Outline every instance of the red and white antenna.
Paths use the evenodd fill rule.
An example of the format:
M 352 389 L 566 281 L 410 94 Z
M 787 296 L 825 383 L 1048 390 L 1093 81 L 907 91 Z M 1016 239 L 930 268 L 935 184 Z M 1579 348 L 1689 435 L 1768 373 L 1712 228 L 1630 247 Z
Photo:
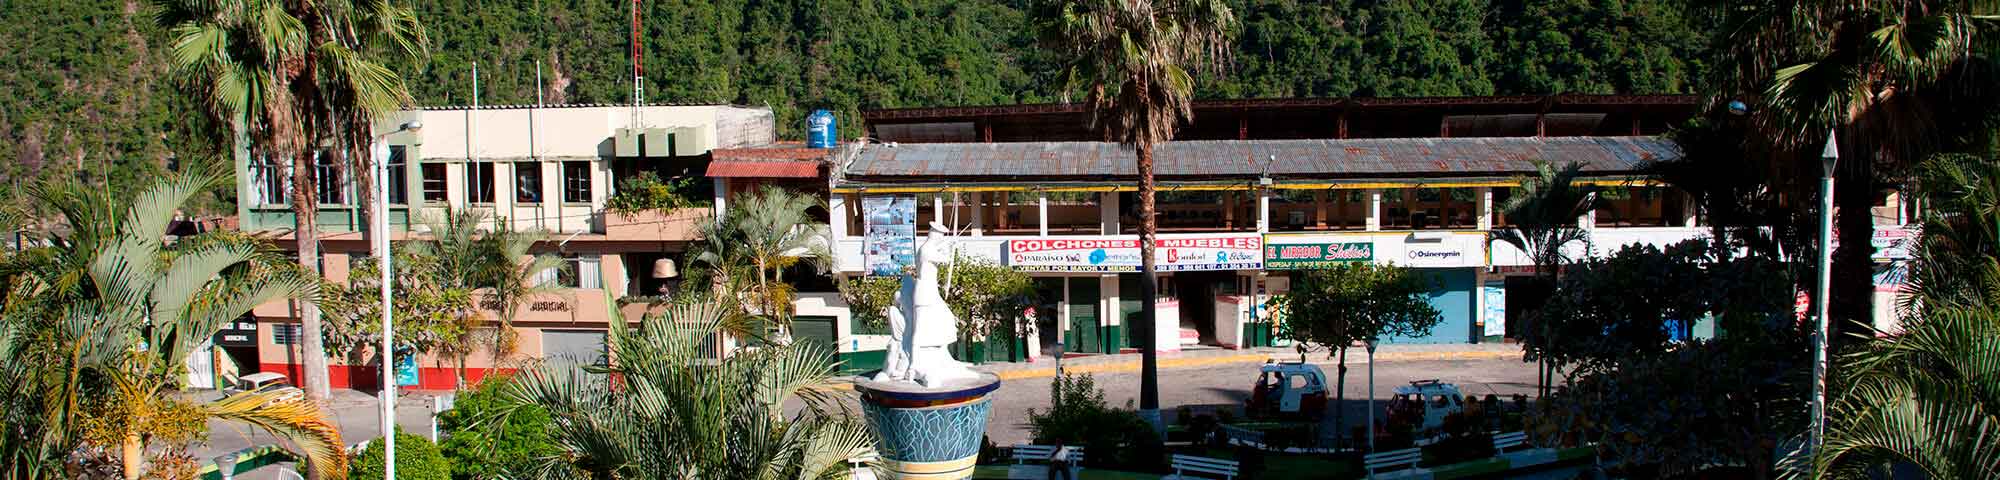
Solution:
M 631 121 L 633 127 L 638 127 L 642 123 L 640 111 L 644 101 L 641 30 L 641 19 L 640 12 L 642 0 L 632 0 L 631 17 L 632 21 L 631 32 L 631 45 L 633 84 L 633 97 Z

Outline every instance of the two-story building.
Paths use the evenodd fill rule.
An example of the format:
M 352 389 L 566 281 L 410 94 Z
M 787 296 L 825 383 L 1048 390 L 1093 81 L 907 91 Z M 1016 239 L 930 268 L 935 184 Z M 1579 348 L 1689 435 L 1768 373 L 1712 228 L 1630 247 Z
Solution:
M 964 232 L 960 252 L 1031 273 L 1041 293 L 1040 306 L 1024 313 L 1029 329 L 1018 339 L 988 343 L 1018 358 L 1057 354 L 1116 352 L 1137 346 L 1130 324 L 1143 301 L 1156 302 L 1158 349 L 1236 348 L 1274 344 L 1272 315 L 1262 304 L 1285 290 L 1291 270 L 1332 262 L 1365 261 L 1415 267 L 1437 284 L 1429 300 L 1443 315 L 1431 334 L 1391 342 L 1456 343 L 1500 341 L 1518 335 L 1520 313 L 1550 293 L 1523 279 L 1535 270 L 1524 254 L 1505 244 L 1488 242 L 1491 230 L 1508 224 L 1501 207 L 1537 161 L 1582 164 L 1589 183 L 1609 189 L 1597 210 L 1577 220 L 1593 239 L 1586 248 L 1599 255 L 1631 243 L 1666 245 L 1707 234 L 1691 198 L 1646 176 L 1648 163 L 1678 159 L 1679 151 L 1660 134 L 1699 111 L 1693 96 L 1552 96 L 1378 99 L 1287 99 L 1196 102 L 1194 120 L 1156 150 L 1159 297 L 1135 299 L 1139 284 L 1135 155 L 1088 129 L 1084 107 L 1072 104 L 896 109 L 863 112 L 869 141 L 847 145 L 829 157 L 829 213 L 843 275 L 867 276 L 876 265 L 894 265 L 898 250 L 921 241 L 933 220 Z M 864 366 L 876 360 L 886 339 L 850 319 L 841 323 L 836 341 L 844 359 Z
M 611 212 L 605 207 L 620 181 L 641 172 L 652 172 L 664 179 L 704 175 L 715 149 L 772 144 L 776 140 L 773 116 L 768 108 L 710 105 L 593 106 L 504 106 L 429 108 L 399 113 L 376 124 L 387 145 L 389 221 L 393 240 L 424 236 L 426 222 L 452 210 L 485 212 L 490 229 L 503 217 L 512 228 L 544 230 L 550 239 L 536 249 L 563 258 L 566 273 L 549 278 L 569 288 L 562 294 L 532 300 L 513 325 L 518 335 L 514 355 L 497 359 L 480 352 L 468 360 L 468 376 L 474 379 L 519 359 L 558 356 L 602 358 L 605 328 L 617 309 L 630 321 L 677 282 L 687 244 L 697 238 L 697 223 L 711 218 L 707 207 L 664 212 Z M 331 281 L 345 281 L 351 262 L 366 258 L 370 247 L 362 241 L 358 199 L 351 176 L 328 157 L 317 169 L 322 271 Z M 236 171 L 241 229 L 275 237 L 279 246 L 294 248 L 288 163 L 255 161 L 239 149 Z M 245 371 L 278 371 L 297 378 L 302 365 L 297 303 L 287 301 L 261 305 L 253 313 L 254 336 L 240 330 L 222 345 Z M 354 352 L 329 352 L 333 386 L 372 386 L 379 377 L 365 348 Z M 451 388 L 455 362 L 426 356 L 419 359 L 420 387 Z M 416 132 L 398 131 L 400 124 L 420 122 Z

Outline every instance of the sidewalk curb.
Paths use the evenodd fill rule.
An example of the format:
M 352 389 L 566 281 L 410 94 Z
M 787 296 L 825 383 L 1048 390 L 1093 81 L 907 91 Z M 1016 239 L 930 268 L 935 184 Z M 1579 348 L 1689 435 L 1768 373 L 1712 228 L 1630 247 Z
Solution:
M 1459 351 L 1455 352 L 1408 352 L 1378 353 L 1374 359 L 1379 362 L 1475 360 L 1518 359 L 1522 353 L 1515 351 Z M 1262 363 L 1273 356 L 1265 353 L 1195 358 L 1168 358 L 1157 361 L 1160 370 L 1200 368 L 1231 364 Z M 1126 361 L 1076 365 L 1063 368 L 1068 373 L 1130 373 L 1140 370 L 1140 362 L 1136 359 Z M 990 372 L 1004 380 L 1050 377 L 1056 376 L 1057 369 L 1051 367 L 1015 369 L 998 369 Z M 1367 361 L 1350 358 L 1350 363 L 1366 365 Z M 1317 364 L 1331 362 L 1310 361 Z

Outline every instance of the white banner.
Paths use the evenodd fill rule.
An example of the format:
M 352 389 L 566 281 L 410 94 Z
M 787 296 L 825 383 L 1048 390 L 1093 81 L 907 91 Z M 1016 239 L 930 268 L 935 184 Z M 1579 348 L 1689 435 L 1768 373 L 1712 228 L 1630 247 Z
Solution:
M 1135 272 L 1140 268 L 1139 240 L 1127 237 L 1105 237 L 1101 238 L 1038 238 L 1007 241 L 1004 246 L 1005 264 L 1017 270 L 1059 272 Z M 1162 235 L 1155 243 L 1155 264 L 1158 271 L 1258 270 L 1262 268 L 1262 236 L 1252 233 L 1239 234 L 1208 234 Z

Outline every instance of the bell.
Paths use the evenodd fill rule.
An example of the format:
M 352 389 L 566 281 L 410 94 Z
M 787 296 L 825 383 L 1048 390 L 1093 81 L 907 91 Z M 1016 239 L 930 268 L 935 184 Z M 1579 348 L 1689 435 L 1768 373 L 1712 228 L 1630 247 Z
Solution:
M 676 264 L 671 258 L 660 258 L 655 261 L 652 270 L 652 278 L 661 279 L 675 278 L 679 276 Z

